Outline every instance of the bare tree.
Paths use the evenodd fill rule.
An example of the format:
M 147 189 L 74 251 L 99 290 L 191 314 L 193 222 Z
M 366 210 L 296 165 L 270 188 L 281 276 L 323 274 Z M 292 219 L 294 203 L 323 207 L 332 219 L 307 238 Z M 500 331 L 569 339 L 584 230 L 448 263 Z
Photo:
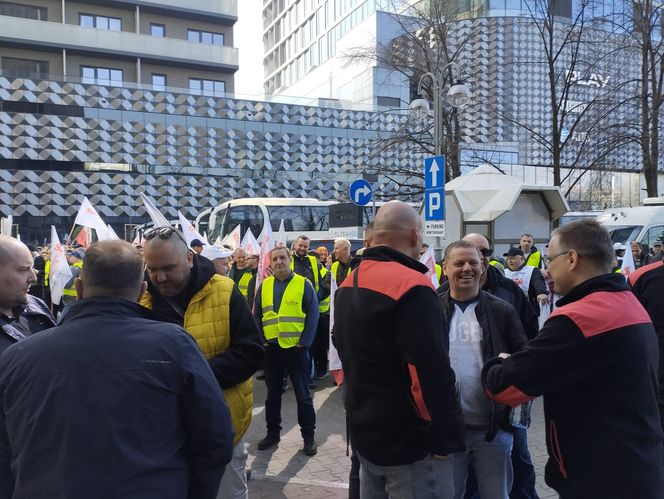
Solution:
M 664 97 L 664 40 L 663 36 L 664 28 L 663 4 L 652 0 L 630 0 L 624 7 L 626 26 L 625 32 L 631 33 L 634 44 L 640 55 L 641 69 L 639 83 L 639 100 L 640 120 L 639 141 L 641 148 L 643 164 L 641 169 L 645 177 L 647 196 L 658 196 L 658 169 L 660 153 L 660 113 Z
M 592 0 L 580 0 L 576 2 L 559 2 L 552 0 L 524 0 L 523 4 L 528 15 L 520 21 L 535 30 L 540 49 L 532 52 L 530 59 L 516 62 L 529 67 L 543 65 L 548 96 L 547 113 L 542 121 L 524 117 L 524 113 L 503 116 L 509 121 L 521 127 L 544 152 L 541 163 L 532 166 L 551 166 L 553 176 L 553 184 L 557 186 L 568 185 L 566 195 L 573 189 L 587 171 L 612 167 L 619 149 L 634 140 L 629 132 L 630 122 L 621 111 L 627 107 L 632 96 L 629 89 L 630 83 L 608 75 L 606 69 L 625 49 L 624 40 L 604 24 L 599 26 L 592 10 Z
M 445 90 L 460 80 L 468 80 L 471 75 L 458 72 L 460 68 L 464 68 L 463 54 L 466 46 L 472 39 L 477 27 L 470 21 L 460 21 L 471 25 L 466 35 L 459 36 L 459 11 L 452 2 L 434 1 L 423 1 L 403 7 L 395 1 L 385 13 L 394 24 L 400 35 L 385 45 L 374 39 L 364 47 L 358 47 L 345 54 L 349 64 L 355 62 L 373 62 L 394 74 L 400 75 L 411 84 L 411 94 L 415 93 L 412 85 L 416 86 L 421 75 L 428 73 L 435 74 Z M 406 149 L 414 156 L 430 156 L 434 154 L 433 120 L 430 115 L 423 120 L 402 116 L 395 118 L 396 126 L 387 134 L 375 141 L 371 154 L 375 157 L 389 151 Z M 441 134 L 442 152 L 446 158 L 446 180 L 460 176 L 460 148 L 465 139 L 463 122 L 459 110 L 450 106 L 445 106 L 436 112 L 442 113 L 442 127 Z M 392 183 L 393 188 L 404 196 L 421 194 L 423 187 L 423 171 L 421 163 L 412 164 L 382 172 Z M 433 90 L 430 80 L 425 80 L 422 85 L 427 98 L 431 98 Z M 457 66 L 448 66 L 449 62 L 460 62 Z M 405 109 L 410 102 L 401 102 Z

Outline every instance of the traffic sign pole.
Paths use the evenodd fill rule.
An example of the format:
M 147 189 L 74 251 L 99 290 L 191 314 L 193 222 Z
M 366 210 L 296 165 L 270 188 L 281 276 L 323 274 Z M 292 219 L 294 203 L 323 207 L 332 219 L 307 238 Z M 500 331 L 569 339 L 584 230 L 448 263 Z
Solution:
M 429 236 L 436 236 L 438 245 L 440 245 L 437 238 L 445 236 L 445 157 L 441 155 L 432 157 L 425 159 L 424 166 L 425 191 L 424 196 L 425 234 Z

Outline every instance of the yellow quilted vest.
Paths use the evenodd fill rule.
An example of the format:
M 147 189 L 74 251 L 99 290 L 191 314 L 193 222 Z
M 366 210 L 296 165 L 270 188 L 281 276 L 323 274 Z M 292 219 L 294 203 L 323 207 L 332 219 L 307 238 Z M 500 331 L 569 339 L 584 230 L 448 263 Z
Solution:
M 231 295 L 234 283 L 230 278 L 214 275 L 203 288 L 192 297 L 185 313 L 184 328 L 194 338 L 206 359 L 209 359 L 227 350 L 230 343 L 230 327 L 229 308 Z M 253 385 L 251 378 L 223 391 L 231 416 L 235 435 L 233 445 L 237 444 L 247 430 L 251 421 L 253 404 Z M 147 308 L 152 309 L 152 297 L 146 291 L 140 303 Z

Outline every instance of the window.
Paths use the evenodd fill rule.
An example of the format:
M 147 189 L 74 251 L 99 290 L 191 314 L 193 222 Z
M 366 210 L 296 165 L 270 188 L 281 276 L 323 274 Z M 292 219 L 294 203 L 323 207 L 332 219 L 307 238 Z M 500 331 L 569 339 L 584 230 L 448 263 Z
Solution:
M 152 76 L 152 85 L 154 90 L 159 91 L 165 91 L 167 83 L 167 78 L 165 74 L 157 74 L 153 73 Z
M 211 32 L 188 29 L 188 41 L 195 43 L 214 44 L 212 45 L 224 46 L 224 34 L 220 33 L 215 33 Z
M 264 219 L 262 211 L 259 206 L 244 205 L 246 206 L 237 206 L 229 208 L 224 221 L 224 227 L 228 228 L 223 233 L 227 234 L 239 224 L 243 235 L 249 228 L 257 239 L 259 237 L 263 228 Z
M 663 224 L 658 226 L 654 226 L 648 229 L 645 238 L 641 242 L 647 245 L 649 249 L 652 248 L 655 243 L 664 243 L 664 228 Z
M 192 94 L 197 95 L 220 96 L 224 96 L 225 92 L 225 82 L 212 80 L 189 78 L 189 88 Z
M 0 15 L 47 21 L 47 8 L 6 2 L 0 2 Z
M 48 79 L 49 71 L 49 62 L 45 61 L 6 57 L 1 57 L 0 62 L 2 72 L 5 76 L 20 77 L 25 77 L 37 79 Z
M 152 23 L 150 25 L 150 34 L 151 36 L 160 37 L 165 37 L 165 25 Z
M 121 19 L 117 18 L 104 16 L 87 14 L 79 14 L 79 26 L 114 31 L 121 31 Z
M 278 231 L 282 218 L 284 221 L 285 231 L 303 232 L 318 231 L 324 231 L 329 229 L 329 206 L 269 206 L 268 210 L 273 231 Z
M 120 69 L 116 69 L 99 67 L 81 66 L 81 83 L 92 84 L 120 86 L 123 81 L 123 71 Z

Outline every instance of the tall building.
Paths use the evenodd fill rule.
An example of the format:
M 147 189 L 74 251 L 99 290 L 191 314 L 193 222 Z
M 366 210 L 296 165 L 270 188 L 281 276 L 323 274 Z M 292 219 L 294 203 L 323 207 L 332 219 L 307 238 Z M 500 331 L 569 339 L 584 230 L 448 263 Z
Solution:
M 104 1 L 26 0 L 28 1 L 0 2 L 0 69 L 4 76 L 26 77 L 92 84 L 111 84 L 126 87 L 141 85 L 147 90 L 157 90 L 169 87 L 188 88 L 193 94 L 220 95 L 234 91 L 233 74 L 238 68 L 238 52 L 233 46 L 233 25 L 237 19 L 237 0 L 157 1 L 148 0 Z
M 266 95 L 275 95 L 308 97 L 330 105 L 344 106 L 350 102 L 371 108 L 378 107 L 385 109 L 401 107 L 409 98 L 408 80 L 372 62 L 370 55 L 378 45 L 385 44 L 400 34 L 399 28 L 390 17 L 377 10 L 377 0 L 268 0 L 263 5 L 264 85 Z M 349 64 L 346 56 L 359 47 L 365 47 L 367 57 Z

